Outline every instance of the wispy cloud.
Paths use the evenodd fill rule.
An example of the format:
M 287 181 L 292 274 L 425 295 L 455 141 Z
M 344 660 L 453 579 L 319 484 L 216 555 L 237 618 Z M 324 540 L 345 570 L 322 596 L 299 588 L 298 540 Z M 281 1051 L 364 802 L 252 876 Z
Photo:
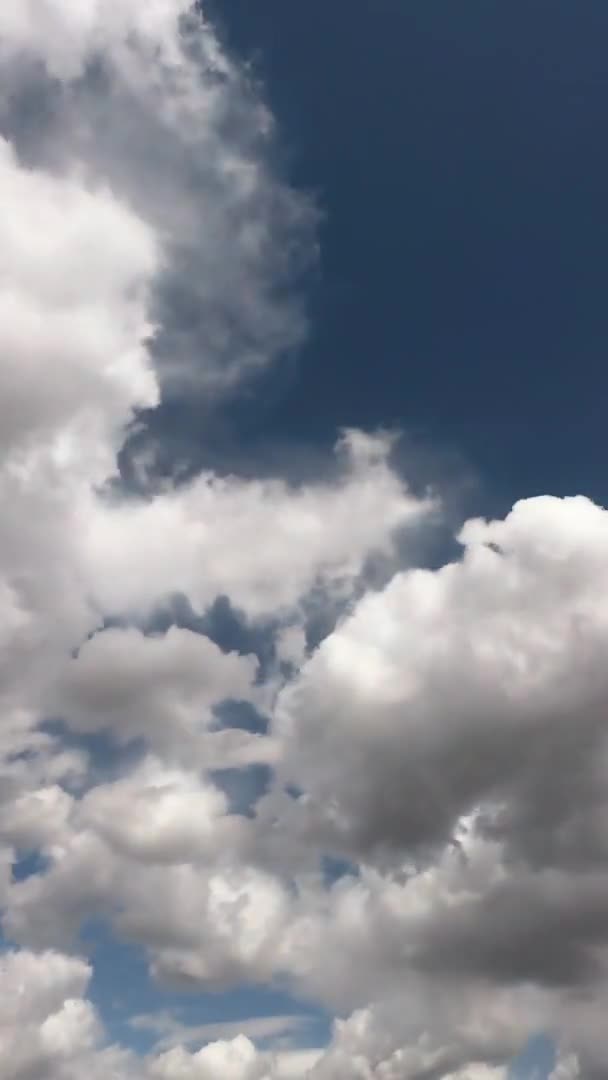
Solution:
M 311 1019 L 304 1014 L 294 1014 L 251 1017 L 233 1021 L 204 1023 L 197 1025 L 183 1024 L 175 1014 L 165 1011 L 161 1012 L 137 1015 L 130 1019 L 129 1023 L 134 1029 L 148 1031 L 159 1037 L 155 1044 L 155 1051 L 166 1050 L 179 1045 L 187 1046 L 200 1045 L 217 1040 L 230 1040 L 239 1035 L 244 1035 L 257 1043 L 264 1042 L 267 1046 L 279 1038 L 284 1049 L 284 1036 L 294 1038 L 302 1034 Z

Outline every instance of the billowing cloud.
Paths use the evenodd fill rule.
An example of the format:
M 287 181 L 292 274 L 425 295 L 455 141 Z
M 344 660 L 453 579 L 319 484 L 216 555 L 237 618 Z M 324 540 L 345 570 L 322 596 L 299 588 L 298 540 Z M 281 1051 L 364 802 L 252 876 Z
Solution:
M 607 642 L 605 607 L 607 513 L 584 499 L 561 500 L 545 498 L 519 503 L 503 522 L 470 521 L 461 532 L 464 558 L 437 571 L 409 571 L 395 576 L 383 591 L 363 598 L 352 614 L 326 639 L 293 684 L 284 689 L 277 709 L 276 732 L 284 743 L 281 774 L 303 792 L 298 801 L 299 825 L 316 843 L 355 859 L 374 859 L 380 868 L 334 887 L 333 909 L 306 923 L 304 957 L 314 939 L 325 954 L 334 934 L 336 954 L 351 956 L 354 970 L 334 990 L 344 994 L 358 968 L 373 993 L 412 974 L 463 990 L 466 985 L 511 986 L 515 998 L 526 984 L 545 989 L 564 1031 L 570 1022 L 597 1055 L 597 1032 L 574 1002 L 581 992 L 605 995 L 607 927 L 604 915 L 606 894 L 606 733 L 604 719 L 608 694 L 604 660 Z M 383 956 L 374 974 L 375 950 Z
M 277 713 L 277 730 L 285 740 L 285 776 L 311 794 L 311 816 L 333 841 L 363 851 L 390 846 L 403 850 L 424 850 L 449 839 L 459 818 L 483 805 L 485 832 L 508 843 L 519 856 L 555 866 L 604 858 L 601 822 L 605 796 L 599 774 L 605 737 L 601 717 L 607 689 L 603 659 L 607 639 L 602 590 L 608 567 L 604 556 L 608 525 L 606 512 L 587 501 L 542 498 L 518 504 L 504 522 L 468 522 L 460 536 L 465 547 L 464 559 L 435 571 L 415 570 L 396 575 L 383 591 L 365 596 L 353 613 L 321 646 L 294 683 L 285 689 Z M 587 805 L 584 835 L 577 828 L 583 800 Z M 546 769 L 543 749 L 551 745 L 552 769 Z
M 85 996 L 91 973 L 87 963 L 55 952 L 37 953 L 23 950 L 4 954 L 0 963 L 0 983 L 2 1004 L 0 1008 L 0 1065 L 6 1080 L 73 1080 L 84 1074 L 100 1078 L 112 1068 L 116 1077 L 135 1077 L 135 1073 L 120 1070 L 121 1062 L 126 1063 L 128 1055 L 101 1048 L 101 1025 L 92 1004 Z
M 114 506 L 103 505 L 90 523 L 90 534 L 85 537 L 87 552 L 97 570 L 95 585 L 100 604 L 107 610 L 144 610 L 173 592 L 185 593 L 196 608 L 204 610 L 218 595 L 229 595 L 237 607 L 252 617 L 288 613 L 313 587 L 321 585 L 327 592 L 348 595 L 370 556 L 389 553 L 398 531 L 421 524 L 434 504 L 413 497 L 389 464 L 390 441 L 383 436 L 367 437 L 357 432 L 347 432 L 337 446 L 342 468 L 340 478 L 293 487 L 280 480 L 246 480 L 203 473 L 190 483 L 146 501 L 120 501 Z M 129 553 L 136 547 L 139 561 L 135 567 Z M 255 536 L 257 543 L 243 542 Z

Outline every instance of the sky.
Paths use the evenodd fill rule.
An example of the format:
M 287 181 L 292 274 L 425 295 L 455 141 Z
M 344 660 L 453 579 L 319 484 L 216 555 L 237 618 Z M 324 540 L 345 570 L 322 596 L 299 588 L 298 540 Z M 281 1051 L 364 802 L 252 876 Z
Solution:
M 603 2 L 450 0 L 146 0 L 3 0 L 0 24 L 0 574 L 0 1075 L 16 1080 L 606 1080 L 608 980 L 608 524 L 603 462 L 606 250 L 608 10 Z

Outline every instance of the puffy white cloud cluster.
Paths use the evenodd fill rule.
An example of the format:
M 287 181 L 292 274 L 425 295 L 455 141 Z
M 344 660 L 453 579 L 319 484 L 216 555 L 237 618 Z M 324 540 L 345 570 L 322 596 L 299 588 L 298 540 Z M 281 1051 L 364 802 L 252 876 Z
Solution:
M 608 686 L 603 661 L 607 637 L 604 601 L 608 515 L 588 501 L 541 498 L 519 503 L 503 522 L 468 522 L 460 535 L 465 548 L 463 560 L 434 571 L 416 570 L 395 575 L 383 591 L 367 595 L 348 619 L 322 644 L 294 684 L 286 688 L 277 709 L 277 729 L 285 744 L 284 774 L 306 788 L 329 842 L 362 852 L 388 846 L 413 851 L 447 841 L 459 816 L 484 803 L 486 833 L 509 844 L 515 854 L 557 867 L 605 857 L 602 817 L 606 797 L 601 774 L 590 784 L 601 757 L 604 735 L 600 715 Z M 595 830 L 576 828 L 583 799 L 598 817 Z M 552 767 L 547 769 L 543 751 L 551 745 Z M 564 789 L 564 772 L 577 768 Z M 544 819 L 548 803 L 554 812 L 550 821 Z
M 115 487 L 118 454 L 137 411 L 157 405 L 170 376 L 214 386 L 279 356 L 303 331 L 299 310 L 278 296 L 290 260 L 279 254 L 310 236 L 311 208 L 273 175 L 261 143 L 269 118 L 208 27 L 180 0 L 113 3 L 102 0 L 6 0 L 0 9 L 0 85 L 15 84 L 14 100 L 2 100 L 0 152 L 0 501 L 0 902 L 6 947 L 0 957 L 0 1074 L 8 1080 L 102 1080 L 281 1080 L 505 1080 L 510 1061 L 536 1032 L 554 1033 L 560 1048 L 553 1079 L 606 1076 L 608 901 L 608 666 L 608 512 L 584 499 L 535 499 L 517 504 L 503 521 L 465 523 L 461 559 L 432 571 L 403 566 L 403 534 L 427 522 L 436 505 L 412 495 L 391 462 L 391 438 L 352 431 L 343 434 L 328 474 L 304 483 L 203 473 L 137 497 Z M 79 956 L 81 927 L 94 917 L 144 950 L 153 976 L 173 985 L 214 989 L 279 979 L 338 1016 L 327 1049 L 259 1048 L 263 1028 L 179 1038 L 142 1056 L 112 1043 L 88 994 L 91 966 Z M 251 625 L 273 627 L 276 657 L 270 667 L 184 627 L 146 634 L 143 623 L 177 593 L 201 616 L 224 595 Z M 270 788 L 245 815 L 221 786 L 215 771 L 272 765 Z M 25 84 L 50 99 L 52 138 L 33 138 L 18 103 Z M 247 702 L 270 722 L 267 734 L 220 726 L 217 709 L 227 700 Z M 306 611 L 312 593 L 342 615 L 311 656 L 307 647 Z M 110 767 L 86 747 L 92 736 L 118 750 L 119 767 Z M 328 882 L 322 856 L 346 860 L 347 872 Z M 380 555 L 389 580 L 372 588 L 367 568 Z M 27 855 L 38 860 L 28 877 L 14 868 Z

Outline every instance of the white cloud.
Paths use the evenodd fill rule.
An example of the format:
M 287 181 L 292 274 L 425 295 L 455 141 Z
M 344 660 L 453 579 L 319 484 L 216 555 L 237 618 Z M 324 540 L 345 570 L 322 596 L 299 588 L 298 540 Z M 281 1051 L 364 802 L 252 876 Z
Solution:
M 84 962 L 54 953 L 35 954 L 21 951 L 5 953 L 0 960 L 0 1068 L 6 1080 L 36 1080 L 48 1076 L 61 1076 L 64 1066 L 68 1066 L 74 1058 L 81 1058 L 94 1046 L 98 1036 L 97 1022 L 93 1009 L 83 998 L 91 972 Z
M 0 837 L 17 849 L 28 851 L 37 851 L 56 841 L 66 829 L 74 800 L 59 784 L 48 787 L 39 787 L 34 790 L 21 792 L 4 809 L 0 825 Z
M 153 971 L 161 977 L 178 983 L 222 988 L 242 980 L 263 982 L 275 973 L 277 960 L 277 943 L 282 938 L 289 915 L 289 899 L 284 886 L 270 875 L 247 865 L 228 866 L 208 875 L 192 866 L 175 867 L 164 873 L 155 870 L 132 881 L 126 892 L 125 907 L 118 924 L 124 934 L 149 946 Z
M 109 0 L 44 0 L 36 5 L 9 0 L 0 15 L 0 53 L 18 113 L 20 84 L 35 88 L 47 106 L 46 130 L 29 139 L 26 120 L 14 131 L 37 161 L 63 170 L 77 160 L 84 172 L 106 180 L 162 236 L 165 259 L 163 277 L 156 284 L 155 318 L 163 324 L 155 353 L 164 382 L 210 389 L 231 384 L 245 373 L 262 368 L 300 340 L 306 323 L 290 282 L 315 251 L 315 214 L 306 196 L 292 192 L 277 176 L 271 164 L 272 121 L 241 70 L 226 57 L 211 28 L 188 0 L 154 0 L 144 5 L 128 0 L 118 5 Z M 46 66 L 47 78 L 42 75 L 39 60 Z
M 155 239 L 146 226 L 106 191 L 85 189 L 74 179 L 59 179 L 23 168 L 6 142 L 0 142 L 0 194 L 5 210 L 0 236 L 5 270 L 0 285 L 0 375 L 2 462 L 0 469 L 0 499 L 10 510 L 0 525 L 0 597 L 2 602 L 4 647 L 3 688 L 20 676 L 26 663 L 30 680 L 40 647 L 57 654 L 84 633 L 94 618 L 86 592 L 78 536 L 90 505 L 92 486 L 102 482 L 114 468 L 115 453 L 134 408 L 157 400 L 157 387 L 144 344 L 150 332 L 144 294 L 156 267 Z
M 242 1035 L 230 1041 L 220 1041 L 211 1043 L 192 1056 L 181 1049 L 170 1050 L 152 1065 L 152 1075 L 162 1080 L 211 1080 L 219 1075 L 229 1080 L 262 1080 L 264 1068 L 253 1043 Z
M 86 538 L 93 566 L 97 566 L 96 587 L 99 603 L 108 610 L 145 609 L 166 595 L 183 591 L 198 609 L 203 609 L 219 595 L 228 594 L 236 605 L 253 617 L 290 611 L 313 586 L 321 582 L 328 591 L 341 590 L 347 595 L 372 553 L 390 554 L 396 531 L 421 524 L 433 503 L 412 497 L 388 462 L 389 441 L 381 436 L 367 439 L 363 448 L 358 443 L 358 433 L 347 433 L 338 448 L 344 459 L 343 475 L 337 481 L 311 483 L 295 489 L 278 480 L 251 480 L 202 474 L 189 484 L 149 500 L 100 507 Z M 129 554 L 135 549 L 139 553 L 136 565 Z
M 174 1049 L 152 1061 L 150 1075 L 155 1080 L 213 1080 L 220 1075 L 228 1080 L 288 1080 L 288 1078 L 309 1075 L 321 1052 L 317 1050 L 299 1051 L 287 1051 L 276 1054 L 260 1053 L 249 1039 L 241 1035 L 229 1041 L 223 1040 L 211 1043 L 192 1055 L 181 1049 Z
M 81 812 L 84 823 L 104 838 L 108 845 L 126 858 L 159 864 L 170 863 L 195 862 L 229 846 L 237 846 L 241 817 L 227 817 L 227 800 L 216 787 L 202 782 L 197 774 L 164 769 L 156 762 L 149 760 L 126 779 L 94 787 L 82 801 Z
M 75 176 L 56 177 L 20 164 L 11 145 L 0 139 L 0 196 L 5 209 L 0 230 L 5 271 L 0 288 L 0 342 L 4 359 L 0 369 L 2 412 L 2 450 L 23 465 L 44 446 L 54 465 L 61 466 L 77 451 L 80 467 L 91 470 L 93 479 L 103 480 L 115 465 L 111 455 L 135 406 L 154 405 L 159 395 L 144 344 L 152 332 L 146 310 L 146 291 L 158 266 L 157 240 L 149 227 L 104 187 L 89 187 Z

